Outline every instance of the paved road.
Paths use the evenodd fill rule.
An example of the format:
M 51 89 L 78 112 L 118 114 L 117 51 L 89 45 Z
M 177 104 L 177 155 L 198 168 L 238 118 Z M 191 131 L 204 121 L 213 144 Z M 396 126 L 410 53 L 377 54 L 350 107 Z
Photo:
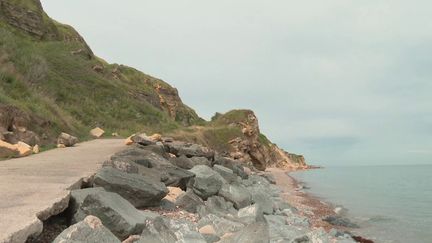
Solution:
M 42 229 L 42 225 L 41 221 L 59 213 L 65 209 L 69 200 L 69 188 L 80 186 L 83 178 L 88 178 L 98 170 L 104 160 L 108 159 L 111 155 L 125 148 L 123 140 L 117 139 L 101 139 L 79 144 L 72 148 L 60 149 L 56 149 L 28 157 L 8 160 L 4 161 L 0 161 L 0 243 L 16 243 L 25 242 L 28 236 L 39 233 Z

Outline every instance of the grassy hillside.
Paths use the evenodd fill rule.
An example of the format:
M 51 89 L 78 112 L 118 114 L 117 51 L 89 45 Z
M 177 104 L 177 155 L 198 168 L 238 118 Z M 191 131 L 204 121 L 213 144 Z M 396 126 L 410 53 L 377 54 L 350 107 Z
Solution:
M 48 138 L 52 138 L 62 131 L 70 132 L 84 138 L 91 127 L 100 126 L 110 132 L 118 132 L 125 135 L 141 130 L 152 132 L 165 132 L 184 126 L 202 123 L 202 119 L 190 108 L 182 103 L 176 90 L 165 82 L 123 65 L 109 64 L 94 55 L 82 38 L 72 27 L 55 22 L 44 13 L 38 1 L 32 0 L 2 0 L 0 11 L 0 105 L 16 107 L 37 122 L 28 124 L 28 128 L 39 134 L 45 133 Z

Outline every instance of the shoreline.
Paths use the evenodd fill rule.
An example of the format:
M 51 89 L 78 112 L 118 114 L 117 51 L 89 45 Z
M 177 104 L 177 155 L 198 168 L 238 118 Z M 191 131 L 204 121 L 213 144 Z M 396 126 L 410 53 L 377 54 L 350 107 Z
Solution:
M 286 202 L 298 209 L 298 214 L 309 219 L 311 228 L 322 228 L 328 232 L 333 229 L 343 232 L 348 232 L 351 234 L 351 229 L 346 227 L 333 225 L 323 220 L 323 218 L 330 216 L 336 216 L 338 215 L 335 210 L 337 206 L 327 202 L 309 193 L 302 190 L 301 182 L 298 181 L 290 175 L 295 170 L 284 170 L 277 168 L 268 168 L 266 171 L 271 173 L 275 177 L 276 185 L 282 190 L 281 196 Z M 374 243 L 374 241 L 364 238 L 361 236 L 351 235 L 357 242 L 364 243 Z

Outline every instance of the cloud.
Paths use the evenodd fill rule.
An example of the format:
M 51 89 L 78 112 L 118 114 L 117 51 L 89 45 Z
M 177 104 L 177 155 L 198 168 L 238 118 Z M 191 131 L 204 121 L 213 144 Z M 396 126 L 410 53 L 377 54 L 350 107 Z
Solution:
M 396 0 L 391 2 L 382 0 L 347 0 L 309 1 L 275 0 L 270 2 L 261 0 L 216 1 L 202 0 L 168 1 L 131 0 L 121 2 L 110 0 L 41 0 L 51 16 L 76 27 L 89 43 L 97 54 L 110 61 L 134 66 L 145 72 L 164 79 L 178 88 L 184 101 L 208 119 L 217 111 L 225 111 L 235 108 L 251 108 L 258 114 L 263 131 L 273 140 L 290 151 L 304 154 L 313 161 L 324 161 L 330 164 L 381 164 L 406 163 L 432 163 L 432 158 L 424 153 L 411 153 L 408 148 L 431 148 L 432 106 L 432 70 L 430 66 L 432 59 L 432 17 L 430 13 L 432 1 L 420 0 L 415 2 Z

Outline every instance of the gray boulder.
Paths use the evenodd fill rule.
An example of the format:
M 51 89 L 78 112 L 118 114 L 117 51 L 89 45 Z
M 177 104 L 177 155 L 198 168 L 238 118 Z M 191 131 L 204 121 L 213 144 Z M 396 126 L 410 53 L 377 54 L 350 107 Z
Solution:
M 119 160 L 108 160 L 104 162 L 102 166 L 105 167 L 111 167 L 118 170 L 128 173 L 138 174 L 139 170 L 138 166 L 133 163 L 128 162 Z
M 60 134 L 57 140 L 57 144 L 61 144 L 67 147 L 71 147 L 75 145 L 79 141 L 77 137 L 71 135 L 63 132 L 63 133 Z
M 262 211 L 260 207 L 261 206 L 254 204 L 256 205 L 251 205 L 247 207 L 245 207 L 239 210 L 237 216 L 241 222 L 248 224 L 250 224 L 254 223 L 258 221 L 263 221 L 264 219 Z
M 247 189 L 251 195 L 252 204 L 253 203 L 259 205 L 261 209 L 264 214 L 272 214 L 274 210 L 274 201 L 271 196 L 267 191 L 265 187 L 257 185 L 253 185 L 255 186 L 247 187 Z
M 177 198 L 175 202 L 175 205 L 189 212 L 193 213 L 197 213 L 198 207 L 201 206 L 205 206 L 204 201 L 191 190 L 187 190 L 186 193 L 184 193 Z
M 263 222 L 258 222 L 260 223 L 253 223 L 248 225 L 244 228 L 230 236 L 226 238 L 222 239 L 221 243 L 268 243 L 269 241 L 268 225 Z
M 198 228 L 200 228 L 204 226 L 209 225 L 213 226 L 214 229 L 217 236 L 221 237 L 227 233 L 231 233 L 236 232 L 242 229 L 245 225 L 242 223 L 233 221 L 226 218 L 217 216 L 213 214 L 209 214 L 199 220 L 198 223 Z
M 115 154 L 111 157 L 111 160 L 118 161 L 129 162 L 133 162 L 137 164 L 145 166 L 145 167 L 149 167 L 148 162 L 147 156 L 151 153 L 153 153 L 152 151 L 143 149 L 137 146 L 131 146 L 131 147 L 125 150 L 119 152 Z
M 186 190 L 189 183 L 195 176 L 195 174 L 187 170 L 182 169 L 173 165 L 169 165 L 169 166 L 162 167 L 157 168 L 161 175 L 162 180 L 165 184 L 167 186 L 175 187 L 179 187 L 183 190 Z
M 119 195 L 115 193 L 105 191 L 103 188 L 87 188 L 89 189 L 73 190 L 71 194 L 70 208 L 72 213 L 72 222 L 78 222 L 84 220 L 87 216 L 92 215 L 98 217 L 107 228 L 119 238 L 122 239 L 134 234 L 140 234 L 144 228 L 145 221 L 154 217 L 154 215 L 145 213 L 137 210 L 133 205 Z
M 209 214 L 213 214 L 222 217 L 235 218 L 237 215 L 237 211 L 234 207 L 232 202 L 228 202 L 223 198 L 219 196 L 212 196 L 205 201 L 205 206 L 200 206 L 197 208 L 197 212 L 201 218 Z
M 243 179 L 247 179 L 248 177 L 248 176 L 244 170 L 244 168 L 241 163 L 232 159 L 220 156 L 217 156 L 215 159 L 215 164 L 217 164 L 223 166 L 232 170 L 232 171 Z
M 301 228 L 293 226 L 287 225 L 286 222 L 286 217 L 282 216 L 270 215 L 264 215 L 265 221 L 266 222 L 268 226 L 269 236 L 269 242 L 273 243 L 274 242 L 293 242 L 293 240 L 300 238 L 298 237 L 303 237 L 306 233 L 308 229 L 306 228 Z
M 94 216 L 87 216 L 84 220 L 78 223 L 71 226 L 65 230 L 59 235 L 55 239 L 52 243 L 92 243 L 96 242 L 113 243 L 120 243 L 120 240 L 112 233 L 102 224 L 101 220 Z
M 233 203 L 235 208 L 238 209 L 248 206 L 251 204 L 251 195 L 246 188 L 242 185 L 238 183 L 235 183 L 231 184 L 223 184 L 220 190 L 219 191 L 218 195 Z
M 168 190 L 164 184 L 150 179 L 137 174 L 130 174 L 108 167 L 104 167 L 95 175 L 94 182 L 95 186 L 103 187 L 107 191 L 113 192 L 117 193 L 127 200 L 136 207 L 142 207 L 157 206 L 164 197 L 168 194 Z
M 198 232 L 196 227 L 189 222 L 182 220 L 176 220 L 159 217 L 151 221 L 148 221 L 145 228 L 142 233 L 140 240 L 136 241 L 138 243 L 174 243 L 172 242 L 181 243 L 206 243 L 204 237 Z
M 199 196 L 205 200 L 209 197 L 218 193 L 222 186 L 226 181 L 216 172 L 209 167 L 204 165 L 197 165 L 189 171 L 196 175 L 191 186 L 195 194 Z
M 179 157 L 183 155 L 189 158 L 194 157 L 204 157 L 211 161 L 215 159 L 214 158 L 215 152 L 206 147 L 196 144 L 187 143 L 185 142 L 175 141 L 173 142 L 169 142 L 164 144 L 167 151 Z
M 213 170 L 217 172 L 229 183 L 237 182 L 238 180 L 238 176 L 235 174 L 234 174 L 232 170 L 226 167 L 219 165 L 214 165 Z
M 131 138 L 133 142 L 139 144 L 144 146 L 153 145 L 157 143 L 154 141 L 145 134 L 137 134 Z
M 183 169 L 187 169 L 188 170 L 193 168 L 194 166 L 199 165 L 204 165 L 211 166 L 211 163 L 207 158 L 203 157 L 195 157 L 189 158 L 184 155 L 183 155 L 179 157 L 170 158 L 170 162 L 175 165 Z

